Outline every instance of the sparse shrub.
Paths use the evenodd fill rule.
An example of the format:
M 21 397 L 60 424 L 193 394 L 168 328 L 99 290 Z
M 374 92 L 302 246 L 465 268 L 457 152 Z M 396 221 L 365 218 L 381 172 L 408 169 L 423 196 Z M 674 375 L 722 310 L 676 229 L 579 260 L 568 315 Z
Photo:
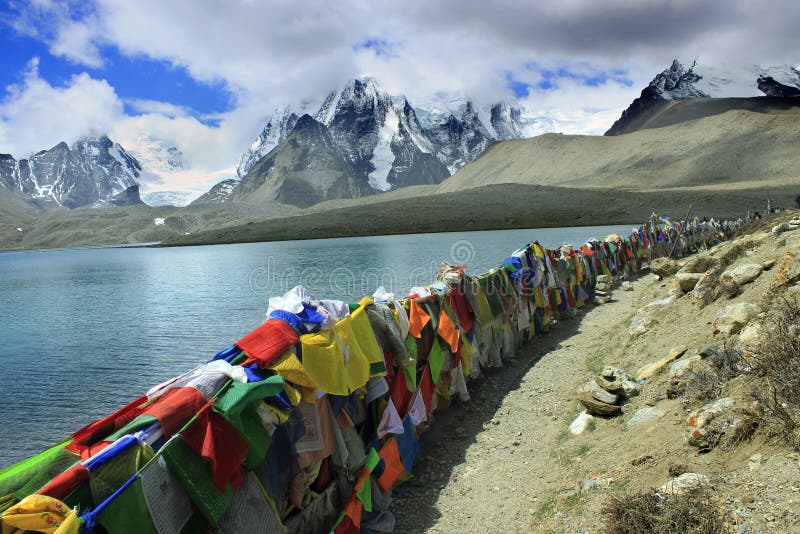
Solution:
M 764 324 L 765 336 L 748 361 L 753 374 L 758 378 L 752 391 L 752 395 L 758 402 L 763 413 L 763 422 L 762 427 L 770 436 L 781 437 L 800 451 L 800 335 L 800 304 L 794 299 L 783 298 L 779 301 L 778 308 Z
M 647 492 L 632 494 L 612 495 L 606 502 L 601 511 L 605 524 L 604 531 L 610 534 L 640 534 L 644 533 L 663 534 L 673 533 L 716 534 L 726 532 L 725 519 L 722 510 L 714 501 L 712 491 L 707 488 L 698 488 L 684 495 L 662 495 L 653 490 Z

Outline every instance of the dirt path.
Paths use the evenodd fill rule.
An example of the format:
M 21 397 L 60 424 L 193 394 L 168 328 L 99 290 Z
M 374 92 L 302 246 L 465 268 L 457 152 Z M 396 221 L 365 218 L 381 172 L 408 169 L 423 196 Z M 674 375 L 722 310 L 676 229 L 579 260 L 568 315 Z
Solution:
M 764 301 L 769 288 L 779 278 L 781 262 L 800 255 L 800 226 L 775 238 L 765 224 L 748 246 L 742 247 L 727 268 L 757 261 L 765 266 L 762 274 L 733 297 L 717 297 L 705 306 L 689 294 L 676 293 L 673 279 L 661 280 L 649 273 L 632 279 L 632 290 L 614 289 L 611 303 L 586 306 L 576 318 L 564 321 L 520 351 L 517 357 L 470 386 L 471 400 L 443 412 L 424 435 L 413 479 L 402 486 L 392 508 L 396 518 L 396 532 L 604 532 L 600 510 L 611 493 L 648 491 L 667 482 L 673 469 L 706 475 L 732 532 L 800 532 L 800 466 L 797 450 L 758 437 L 728 448 L 720 446 L 704 454 L 685 443 L 684 425 L 688 415 L 706 403 L 684 397 L 668 398 L 669 371 L 658 374 L 644 383 L 642 393 L 624 406 L 622 416 L 596 419 L 588 432 L 572 436 L 568 426 L 582 409 L 576 398 L 576 388 L 609 364 L 632 374 L 681 347 L 696 352 L 710 342 L 721 344 L 723 340 L 713 335 L 713 321 L 726 306 L 750 301 L 768 312 L 774 307 Z M 632 316 L 653 301 L 660 301 L 643 333 L 635 336 L 628 335 Z M 749 403 L 743 388 L 748 379 L 746 373 L 726 385 L 724 394 Z M 634 413 L 644 408 L 659 411 L 659 417 L 644 423 L 629 424 Z M 800 296 L 800 283 L 790 289 Z
M 405 495 L 396 500 L 397 532 L 530 532 L 548 494 L 574 487 L 575 481 L 565 477 L 562 467 L 568 460 L 555 453 L 566 437 L 565 431 L 576 413 L 575 390 L 600 363 L 600 354 L 605 353 L 609 339 L 620 332 L 626 333 L 627 323 L 638 307 L 640 296 L 653 285 L 654 277 L 648 275 L 633 282 L 634 291 L 616 290 L 612 303 L 586 306 L 576 318 L 561 322 L 547 335 L 536 339 L 500 369 L 490 369 L 488 375 L 471 388 L 472 401 L 444 412 L 428 432 L 423 434 L 419 465 Z

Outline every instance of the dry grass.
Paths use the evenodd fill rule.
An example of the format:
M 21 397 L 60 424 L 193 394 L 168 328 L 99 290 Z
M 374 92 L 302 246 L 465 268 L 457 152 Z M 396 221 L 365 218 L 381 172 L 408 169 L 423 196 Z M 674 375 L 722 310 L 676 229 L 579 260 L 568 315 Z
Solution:
M 752 372 L 757 378 L 752 394 L 763 412 L 761 428 L 770 436 L 783 438 L 796 449 L 800 450 L 800 302 L 782 297 L 777 304 L 778 308 L 764 323 L 765 335 L 763 340 L 748 360 Z
M 705 534 L 716 534 L 726 532 L 725 519 L 720 507 L 715 503 L 711 491 L 706 488 L 700 488 L 683 495 L 660 495 L 653 490 L 641 493 L 616 495 L 611 496 L 601 510 L 605 523 L 605 532 L 612 534 L 639 534 L 646 533 L 661 534 L 682 533 Z

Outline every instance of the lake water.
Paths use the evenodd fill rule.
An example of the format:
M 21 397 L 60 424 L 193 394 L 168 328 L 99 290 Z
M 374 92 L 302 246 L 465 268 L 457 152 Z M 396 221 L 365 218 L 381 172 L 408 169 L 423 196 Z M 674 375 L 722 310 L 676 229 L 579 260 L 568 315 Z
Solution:
M 382 285 L 402 297 L 410 287 L 432 283 L 441 260 L 468 267 L 468 273 L 483 272 L 498 265 L 514 250 L 535 239 L 550 249 L 567 242 L 579 245 L 592 237 L 631 232 L 629 225 L 387 236 L 173 248 L 94 248 L 0 253 L 0 468 L 45 449 L 91 421 L 104 416 L 144 393 L 149 387 L 200 364 L 262 323 L 269 299 L 301 283 L 319 297 L 355 301 Z

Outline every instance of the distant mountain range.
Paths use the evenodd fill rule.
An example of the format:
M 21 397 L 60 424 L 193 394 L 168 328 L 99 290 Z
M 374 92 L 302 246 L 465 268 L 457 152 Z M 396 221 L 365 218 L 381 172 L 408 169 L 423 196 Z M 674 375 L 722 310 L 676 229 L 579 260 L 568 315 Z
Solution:
M 800 67 L 786 66 L 775 67 L 737 66 L 738 74 L 713 67 L 698 68 L 696 64 L 687 69 L 676 58 L 669 68 L 656 75 L 650 83 L 622 114 L 604 135 L 615 135 L 628 132 L 640 116 L 654 106 L 664 102 L 688 100 L 698 98 L 722 98 L 732 96 L 742 96 L 742 85 L 750 83 L 750 87 L 757 88 L 768 96 L 785 97 L 792 97 L 800 95 Z
M 316 104 L 277 109 L 239 160 L 236 177 L 223 180 L 191 204 L 200 205 L 248 204 L 262 209 L 277 206 L 307 207 L 330 200 L 359 198 L 412 186 L 439 184 L 480 155 L 496 142 L 529 137 L 558 129 L 559 123 L 550 117 L 534 117 L 509 102 L 480 106 L 461 94 L 442 93 L 415 105 L 403 96 L 387 94 L 373 78 L 351 80 Z M 21 160 L 0 153 L 0 185 L 16 198 L 42 208 L 61 206 L 68 208 L 134 205 L 146 202 L 152 206 L 186 206 L 194 195 L 179 191 L 151 191 L 140 196 L 139 185 L 151 173 L 184 171 L 189 166 L 178 147 L 149 133 L 138 138 L 130 152 L 104 135 L 80 140 L 68 146 L 65 142 Z M 689 115 L 707 116 L 731 105 L 723 97 L 750 92 L 756 87 L 769 96 L 783 98 L 800 96 L 800 69 L 790 66 L 685 67 L 677 60 L 657 75 L 605 134 L 614 135 L 685 121 Z M 715 105 L 670 108 L 672 102 L 710 99 L 718 100 Z M 761 105 L 753 99 L 734 105 L 753 111 Z
M 43 150 L 26 159 L 17 160 L 9 154 L 0 154 L 0 185 L 11 191 L 44 207 L 59 206 L 70 208 L 132 205 L 141 203 L 138 180 L 143 168 L 120 144 L 112 142 L 106 135 L 95 138 L 81 139 L 70 146 L 62 142 L 48 150 Z

